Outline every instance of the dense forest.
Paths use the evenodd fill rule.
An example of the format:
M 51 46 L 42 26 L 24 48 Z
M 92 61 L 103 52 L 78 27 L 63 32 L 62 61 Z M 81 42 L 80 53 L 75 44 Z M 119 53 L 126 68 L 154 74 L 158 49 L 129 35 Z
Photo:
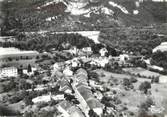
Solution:
M 111 46 L 120 50 L 123 51 L 133 52 L 136 55 L 142 55 L 150 57 L 152 54 L 152 50 L 157 46 L 161 44 L 161 42 L 165 42 L 167 41 L 167 37 L 165 35 L 163 36 L 158 36 L 159 32 L 157 31 L 156 27 L 149 28 L 143 27 L 138 29 L 136 28 L 131 27 L 129 28 L 123 28 L 121 29 L 115 28 L 102 31 L 100 40 L 101 42 Z
M 2 6 L 1 11 L 3 12 L 4 16 L 4 22 L 1 31 L 2 35 L 13 35 L 18 33 L 19 32 L 29 31 L 50 30 L 64 31 L 65 29 L 66 31 L 73 30 L 100 30 L 104 28 L 120 27 L 125 26 L 147 26 L 151 24 L 161 24 L 166 22 L 166 7 L 167 3 L 158 2 L 154 2 L 148 1 L 149 2 L 144 2 L 139 9 L 138 9 L 140 13 L 137 15 L 133 15 L 133 11 L 135 7 L 134 0 L 129 0 L 125 1 L 119 0 L 112 0 L 98 1 L 97 4 L 88 3 L 84 8 L 86 10 L 98 8 L 99 6 L 103 6 L 108 9 L 114 12 L 113 13 L 108 15 L 108 14 L 101 12 L 104 10 L 99 10 L 98 13 L 91 12 L 90 17 L 86 17 L 83 15 L 71 15 L 70 11 L 66 13 L 66 10 L 71 1 L 65 0 L 69 4 L 65 4 L 62 2 L 57 3 L 43 7 L 40 7 L 53 0 L 5 0 L 2 2 Z M 128 15 L 124 13 L 119 9 L 112 6 L 108 4 L 109 1 L 113 1 L 125 7 L 130 13 Z M 47 21 L 46 18 L 51 18 L 51 21 Z
M 9 1 L 7 0 L 2 3 L 2 7 L 1 9 L 4 15 L 5 15 L 4 20 L 3 26 L 1 31 L 2 35 L 14 35 L 20 33 L 18 32 L 31 31 L 37 31 L 43 29 L 47 29 L 54 26 L 54 27 L 58 29 L 61 24 L 64 20 L 64 11 L 66 7 L 65 5 L 61 3 L 55 4 L 46 8 L 38 9 L 37 8 L 45 3 L 45 0 L 12 0 L 11 2 L 7 2 Z M 57 19 L 51 22 L 46 22 L 46 18 L 51 17 L 53 16 L 57 16 L 57 18 Z M 59 17 L 58 15 L 62 14 Z
M 158 51 L 152 54 L 152 58 L 151 62 L 152 64 L 160 66 L 164 68 L 165 69 L 167 69 L 167 52 L 164 52 Z
M 22 50 L 36 50 L 40 52 L 43 51 L 48 51 L 54 48 L 56 50 L 62 50 L 63 48 L 62 44 L 67 43 L 68 43 L 72 46 L 76 46 L 77 48 L 81 48 L 95 45 L 95 43 L 91 40 L 88 38 L 82 36 L 78 34 L 53 34 L 47 33 L 42 35 L 40 34 L 29 34 L 31 35 L 20 34 L 16 37 L 17 41 L 13 42 L 2 42 L 1 41 L 0 46 L 5 47 L 14 47 L 18 48 Z

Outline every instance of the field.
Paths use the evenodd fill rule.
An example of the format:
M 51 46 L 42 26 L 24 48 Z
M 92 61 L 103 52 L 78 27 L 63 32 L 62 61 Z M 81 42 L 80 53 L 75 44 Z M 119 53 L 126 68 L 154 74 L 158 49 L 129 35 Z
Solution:
M 161 75 L 155 72 L 150 71 L 139 67 L 137 68 L 128 68 L 122 69 L 125 71 L 130 73 L 131 74 L 137 75 L 140 74 L 140 76 L 151 77 L 157 77 Z
M 127 107 L 127 112 L 132 112 L 136 115 L 137 115 L 139 108 L 139 106 L 143 103 L 149 98 L 150 98 L 154 101 L 155 105 L 151 107 L 149 111 L 154 114 L 167 114 L 167 94 L 164 92 L 166 92 L 167 84 L 151 84 L 151 89 L 150 89 L 148 94 L 146 94 L 142 93 L 139 89 L 139 85 L 143 82 L 148 81 L 146 82 L 151 82 L 151 80 L 150 79 L 135 77 L 137 79 L 137 83 L 133 83 L 134 88 L 126 90 L 123 85 L 123 79 L 126 78 L 130 79 L 132 77 L 131 75 L 123 74 L 119 74 L 108 72 L 101 70 L 96 70 L 100 77 L 100 81 L 107 83 L 108 87 L 109 85 L 112 92 L 114 90 L 117 92 L 116 95 L 121 101 L 121 104 L 117 105 L 117 108 L 126 107 Z M 110 85 L 110 80 L 116 82 L 116 85 Z

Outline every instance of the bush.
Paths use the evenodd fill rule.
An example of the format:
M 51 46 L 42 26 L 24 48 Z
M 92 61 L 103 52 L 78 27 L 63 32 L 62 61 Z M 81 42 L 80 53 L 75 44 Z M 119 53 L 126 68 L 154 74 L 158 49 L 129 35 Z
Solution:
M 131 83 L 129 79 L 125 78 L 123 80 L 123 84 L 124 86 L 128 86 L 132 84 Z
M 139 90 L 144 91 L 145 94 L 147 94 L 148 89 L 152 88 L 151 87 L 151 83 L 146 81 L 142 83 L 141 83 L 139 87 Z
M 154 83 L 159 83 L 159 77 L 153 77 L 151 82 Z
M 105 75 L 102 71 L 101 76 L 101 77 L 105 77 Z
M 130 79 L 131 84 L 132 83 L 136 83 L 138 80 L 136 78 L 132 77 Z
M 145 102 L 141 104 L 139 108 L 140 108 L 140 110 L 144 111 L 148 111 L 148 109 L 152 106 L 150 105 L 154 105 L 154 103 L 152 99 L 150 98 L 148 98 Z
M 25 97 L 24 100 L 25 104 L 28 105 L 32 105 L 33 103 L 31 98 L 27 97 Z
M 158 51 L 152 54 L 152 56 L 151 63 L 155 65 L 160 66 L 166 69 L 167 67 L 167 60 L 166 62 L 167 58 L 167 52 L 164 52 Z
M 100 117 L 91 109 L 90 109 L 88 114 L 89 114 L 90 117 Z
M 17 88 L 17 83 L 12 79 L 11 79 L 8 84 L 4 84 L 3 87 L 5 92 L 7 92 L 11 90 L 13 90 Z
M 37 103 L 39 104 L 37 105 L 39 109 L 45 107 L 49 105 L 48 103 L 42 102 L 41 103 Z
M 13 104 L 14 103 L 16 103 L 22 100 L 22 98 L 21 97 L 16 95 L 17 96 L 12 96 L 9 100 L 9 102 Z
M 123 80 L 123 85 L 127 88 L 133 89 L 134 87 L 132 83 L 129 79 L 125 78 Z

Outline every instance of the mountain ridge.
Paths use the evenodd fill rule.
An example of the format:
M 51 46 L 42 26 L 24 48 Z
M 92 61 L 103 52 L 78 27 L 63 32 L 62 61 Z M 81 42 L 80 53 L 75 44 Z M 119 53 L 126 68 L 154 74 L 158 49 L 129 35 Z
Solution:
M 167 14 L 166 13 L 167 7 L 167 2 L 158 2 L 135 0 L 103 0 L 105 1 L 99 0 L 32 0 L 28 1 L 22 0 L 8 0 L 3 3 L 2 10 L 6 15 L 4 24 L 2 30 L 6 31 L 17 30 L 21 31 L 50 30 L 56 30 L 60 31 L 67 30 L 98 30 L 103 27 L 108 27 L 129 26 L 145 26 L 149 25 L 156 24 L 166 23 Z

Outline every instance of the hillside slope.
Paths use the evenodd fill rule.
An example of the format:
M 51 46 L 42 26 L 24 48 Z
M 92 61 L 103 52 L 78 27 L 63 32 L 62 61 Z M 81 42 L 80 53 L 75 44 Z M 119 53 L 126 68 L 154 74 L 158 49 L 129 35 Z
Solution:
M 11 32 L 26 31 L 49 30 L 63 31 L 66 30 L 98 30 L 101 28 L 115 27 L 125 25 L 123 26 L 140 25 L 145 25 L 165 23 L 167 20 L 167 13 L 166 15 L 167 7 L 167 2 L 157 2 L 147 1 L 143 2 L 136 0 L 5 0 L 2 5 L 2 11 L 5 15 L 4 24 L 2 28 L 2 33 Z

